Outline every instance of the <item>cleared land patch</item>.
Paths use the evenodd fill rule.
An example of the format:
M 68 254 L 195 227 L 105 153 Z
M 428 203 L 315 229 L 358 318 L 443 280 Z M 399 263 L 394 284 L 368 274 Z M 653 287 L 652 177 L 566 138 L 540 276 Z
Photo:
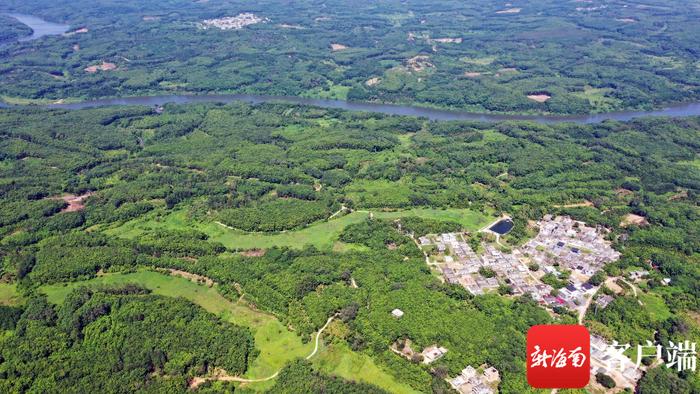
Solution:
M 552 97 L 548 94 L 533 94 L 531 95 L 527 95 L 527 98 L 534 101 L 541 103 L 543 103 L 549 100 Z
M 345 45 L 337 43 L 331 43 L 330 46 L 331 46 L 331 50 L 334 52 L 342 51 L 343 50 L 347 49 L 349 48 Z
M 95 73 L 98 71 L 112 71 L 117 69 L 117 68 L 116 64 L 108 62 L 103 61 L 102 64 L 89 66 L 84 69 L 85 72 L 90 73 Z
M 152 215 L 130 221 L 119 227 L 106 230 L 107 234 L 128 238 L 134 238 L 153 229 L 172 229 L 193 228 L 208 234 L 211 241 L 220 242 L 229 248 L 246 249 L 265 249 L 276 246 L 281 247 L 286 246 L 294 248 L 301 248 L 306 245 L 312 245 L 324 249 L 331 249 L 345 227 L 351 224 L 360 222 L 369 217 L 370 211 L 356 211 L 349 214 L 326 221 L 318 222 L 300 230 L 272 234 L 258 233 L 250 233 L 238 230 L 230 229 L 215 223 L 202 223 L 188 219 L 186 210 L 177 210 L 158 220 Z M 416 208 L 417 209 L 391 211 L 371 210 L 372 214 L 376 218 L 396 219 L 401 217 L 416 216 L 424 218 L 455 221 L 461 224 L 468 230 L 475 230 L 489 223 L 492 219 L 488 214 L 466 209 L 438 209 Z
M 94 193 L 89 192 L 78 196 L 71 194 L 64 195 L 60 197 L 52 197 L 49 199 L 62 200 L 68 204 L 68 206 L 64 208 L 61 212 L 72 212 L 79 211 L 84 209 L 84 200 L 91 196 Z
M 6 305 L 4 306 L 15 305 L 21 303 L 21 296 L 17 293 L 16 284 L 12 283 L 0 283 L 0 305 Z
M 508 9 L 500 10 L 495 13 L 497 14 L 516 14 L 521 12 L 522 8 L 510 8 Z
M 620 224 L 621 227 L 626 227 L 631 225 L 640 226 L 645 226 L 649 224 L 649 223 L 645 217 L 639 215 L 633 214 L 630 213 L 625 216 Z

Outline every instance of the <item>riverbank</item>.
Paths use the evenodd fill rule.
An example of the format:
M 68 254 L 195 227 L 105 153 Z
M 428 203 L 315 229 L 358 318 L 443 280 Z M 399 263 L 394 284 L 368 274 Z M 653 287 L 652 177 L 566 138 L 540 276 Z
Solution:
M 593 124 L 610 120 L 619 121 L 627 121 L 642 117 L 656 117 L 660 116 L 673 117 L 700 116 L 700 102 L 675 105 L 660 109 L 645 111 L 626 111 L 587 115 L 572 115 L 568 116 L 552 115 L 507 115 L 446 110 L 409 105 L 369 103 L 339 100 L 306 98 L 291 96 L 273 96 L 249 94 L 238 94 L 220 95 L 212 94 L 210 95 L 175 95 L 145 96 L 99 99 L 76 102 L 27 105 L 13 105 L 0 102 L 0 108 L 17 108 L 36 107 L 41 108 L 74 110 L 97 107 L 134 105 L 139 106 L 160 106 L 170 103 L 179 104 L 202 103 L 229 103 L 239 101 L 255 104 L 275 102 L 313 106 L 323 108 L 362 112 L 372 112 L 393 115 L 421 117 L 437 121 L 479 121 L 483 122 L 528 121 L 547 124 L 564 123 Z

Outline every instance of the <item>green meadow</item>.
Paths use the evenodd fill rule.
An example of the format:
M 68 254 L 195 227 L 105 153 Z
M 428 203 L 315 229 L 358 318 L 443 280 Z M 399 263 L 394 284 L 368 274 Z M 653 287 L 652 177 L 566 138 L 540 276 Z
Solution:
M 181 297 L 190 301 L 232 323 L 250 328 L 254 332 L 255 344 L 260 353 L 250 367 L 244 377 L 251 379 L 261 379 L 272 375 L 293 359 L 307 357 L 314 349 L 314 340 L 304 344 L 300 337 L 285 327 L 276 317 L 253 309 L 243 300 L 233 302 L 223 297 L 215 288 L 197 284 L 187 279 L 151 271 L 140 271 L 126 274 L 117 273 L 104 275 L 90 280 L 41 286 L 39 291 L 47 296 L 48 300 L 55 304 L 61 304 L 71 291 L 82 286 L 110 286 L 134 283 L 146 287 L 155 294 L 171 297 Z M 369 356 L 354 352 L 345 345 L 332 344 L 320 346 L 319 351 L 311 361 L 321 371 L 353 380 L 375 384 L 393 393 L 411 393 L 415 392 L 407 386 L 399 383 L 396 379 L 379 368 Z M 265 382 L 247 383 L 246 386 L 256 391 L 263 391 L 273 387 L 275 379 Z M 6 294 L 12 294 L 15 290 L 9 285 L 1 284 L 0 289 L 0 300 L 6 300 Z
M 475 230 L 487 224 L 494 219 L 490 216 L 476 211 L 465 209 L 438 209 L 417 208 L 408 210 L 388 211 L 377 210 L 369 211 L 357 211 L 325 221 L 318 222 L 302 229 L 276 233 L 254 233 L 231 229 L 213 222 L 205 223 L 190 220 L 186 210 L 182 209 L 173 212 L 163 217 L 158 217 L 152 214 L 126 223 L 118 227 L 105 230 L 107 234 L 128 238 L 133 238 L 154 229 L 166 229 L 193 228 L 208 234 L 212 241 L 220 242 L 228 248 L 237 249 L 269 248 L 274 246 L 300 248 L 306 245 L 312 245 L 321 249 L 329 249 L 333 247 L 343 229 L 351 224 L 360 222 L 369 217 L 370 211 L 374 218 L 395 219 L 403 217 L 414 216 L 431 219 L 455 221 L 460 223 L 468 230 Z
M 5 305 L 7 306 L 20 304 L 22 300 L 21 296 L 17 293 L 16 284 L 14 283 L 0 283 L 0 305 Z

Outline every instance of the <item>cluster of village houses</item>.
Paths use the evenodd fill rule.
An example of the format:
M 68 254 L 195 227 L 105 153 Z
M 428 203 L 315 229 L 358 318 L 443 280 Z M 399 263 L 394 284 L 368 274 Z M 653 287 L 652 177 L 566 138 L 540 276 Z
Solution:
M 484 364 L 478 370 L 471 366 L 464 368 L 459 375 L 453 378 L 446 379 L 454 389 L 463 394 L 492 394 L 498 391 L 497 388 L 500 382 L 500 375 L 497 369 L 491 366 Z M 415 362 L 421 362 L 424 364 L 430 364 L 443 357 L 449 350 L 445 348 L 437 345 L 432 345 L 424 349 L 419 353 L 413 350 L 411 341 L 408 339 L 404 339 L 393 344 L 390 348 L 393 352 Z M 400 319 L 405 314 L 396 308 L 392 313 L 395 318 Z
M 510 286 L 514 295 L 530 294 L 533 298 L 542 304 L 550 307 L 560 306 L 575 310 L 585 309 L 587 300 L 597 291 L 597 287 L 588 283 L 588 279 L 606 264 L 619 259 L 619 252 L 615 251 L 604 238 L 605 229 L 589 227 L 568 217 L 554 217 L 547 215 L 537 223 L 540 230 L 538 235 L 523 246 L 506 253 L 493 244 L 483 244 L 484 252 L 477 255 L 468 244 L 462 234 L 450 233 L 418 238 L 421 246 L 434 246 L 435 252 L 432 257 L 432 263 L 439 268 L 447 282 L 461 285 L 473 294 L 478 295 L 496 290 L 501 284 Z M 559 277 L 564 270 L 571 272 L 566 286 L 556 291 L 549 285 L 540 280 L 546 273 Z M 488 268 L 496 273 L 495 277 L 487 278 L 479 274 L 480 268 Z M 539 268 L 535 271 L 530 270 L 530 266 Z
M 468 366 L 461 371 L 461 374 L 449 380 L 450 385 L 459 392 L 465 394 L 490 394 L 494 393 L 500 381 L 500 373 L 493 367 L 483 365 L 478 369 L 483 372 L 480 372 L 472 366 Z
M 420 237 L 418 241 L 423 250 L 432 250 L 427 261 L 439 269 L 447 282 L 461 285 L 475 295 L 494 291 L 503 284 L 510 286 L 514 295 L 529 294 L 545 307 L 563 306 L 583 314 L 598 289 L 587 281 L 606 264 L 617 260 L 620 255 L 605 239 L 607 229 L 588 227 L 585 223 L 567 217 L 547 215 L 537 223 L 540 232 L 534 239 L 508 253 L 502 252 L 496 245 L 483 243 L 484 253 L 476 254 L 460 233 L 450 233 Z M 613 378 L 619 386 L 633 388 L 643 372 L 627 357 L 600 337 L 591 335 L 591 374 L 603 373 Z M 483 364 L 477 369 L 468 365 L 457 377 L 447 379 L 452 387 L 463 394 L 491 394 L 496 392 L 500 377 L 497 369 Z M 429 364 L 443 356 L 449 350 L 434 344 L 419 353 L 422 363 Z M 560 276 L 564 270 L 569 271 L 568 284 L 557 291 L 541 280 L 544 275 Z M 599 307 L 604 308 L 615 299 L 611 295 L 598 295 L 595 301 Z M 644 278 L 650 272 L 641 270 L 628 273 L 631 280 Z M 410 358 L 415 355 L 409 346 L 404 346 L 402 351 L 392 347 L 395 352 Z M 480 268 L 488 268 L 495 273 L 495 277 L 487 278 L 480 274 Z M 400 319 L 405 314 L 396 308 L 391 315 Z
M 637 367 L 637 365 L 618 348 L 607 343 L 605 339 L 595 335 L 591 335 L 591 371 L 592 375 L 602 373 L 611 377 L 615 380 L 617 387 L 634 389 L 636 383 L 642 376 L 642 370 Z
M 242 13 L 236 16 L 235 16 L 204 20 L 198 25 L 204 29 L 213 27 L 223 30 L 240 30 L 246 26 L 268 21 L 268 18 L 262 18 L 252 13 Z

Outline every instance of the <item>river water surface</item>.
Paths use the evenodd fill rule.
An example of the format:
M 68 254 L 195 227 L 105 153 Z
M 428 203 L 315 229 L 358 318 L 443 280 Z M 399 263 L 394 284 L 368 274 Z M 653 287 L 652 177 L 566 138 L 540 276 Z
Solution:
M 13 13 L 7 13 L 7 15 L 30 27 L 34 31 L 30 36 L 22 37 L 17 41 L 29 41 L 38 39 L 45 36 L 54 35 L 59 35 L 67 32 L 70 26 L 68 25 L 60 24 L 49 22 L 38 17 L 30 15 Z
M 281 96 L 271 96 L 247 94 L 234 94 L 230 95 L 176 95 L 132 97 L 99 99 L 67 104 L 49 104 L 43 106 L 49 108 L 79 109 L 95 107 L 122 105 L 140 105 L 153 106 L 174 103 L 180 104 L 213 102 L 226 103 L 237 101 L 242 101 L 252 103 L 279 102 L 308 105 L 326 108 L 334 108 L 352 111 L 376 112 L 392 115 L 399 115 L 423 117 L 433 120 L 466 120 L 495 122 L 511 120 L 526 120 L 541 123 L 597 123 L 607 120 L 627 121 L 635 118 L 653 116 L 667 116 L 671 117 L 700 116 L 700 103 L 679 104 L 656 110 L 644 111 L 627 111 L 588 115 L 559 116 L 555 115 L 512 115 L 484 114 L 461 111 L 445 110 L 408 105 L 369 103 L 336 100 Z

